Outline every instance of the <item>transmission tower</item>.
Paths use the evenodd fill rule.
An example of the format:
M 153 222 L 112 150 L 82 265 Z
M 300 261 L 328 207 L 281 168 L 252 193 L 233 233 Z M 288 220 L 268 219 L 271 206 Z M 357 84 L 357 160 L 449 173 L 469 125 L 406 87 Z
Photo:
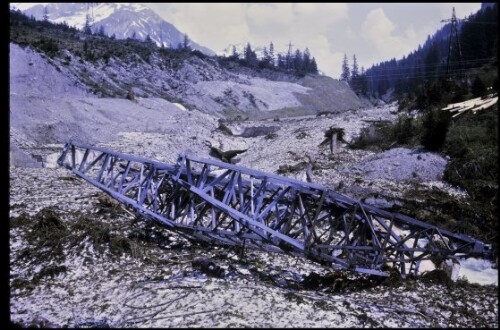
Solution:
M 95 5 L 98 5 L 98 3 L 87 3 L 87 14 L 90 18 L 90 26 L 93 26 L 95 22 L 94 13 L 94 11 L 93 10 Z
M 455 8 L 453 7 L 451 19 L 442 20 L 441 23 L 451 23 L 450 29 L 449 42 L 447 62 L 447 75 L 451 76 L 456 73 L 460 78 L 463 78 L 463 70 L 464 70 L 462 58 L 462 53 L 461 48 L 457 26 L 459 21 L 465 21 L 465 19 L 456 19 Z M 450 60 L 453 56 L 454 63 Z

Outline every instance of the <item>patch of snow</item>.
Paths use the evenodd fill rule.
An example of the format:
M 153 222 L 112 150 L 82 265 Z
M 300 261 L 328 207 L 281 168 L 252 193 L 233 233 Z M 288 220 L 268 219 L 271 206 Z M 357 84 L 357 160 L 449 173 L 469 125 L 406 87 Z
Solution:
M 178 108 L 183 111 L 187 111 L 187 110 L 182 104 L 178 103 L 171 103 L 174 105 Z
M 469 258 L 460 260 L 461 268 L 460 267 L 459 277 L 464 276 L 469 282 L 484 285 L 492 284 L 494 285 L 498 285 L 498 269 L 492 268 L 492 263 L 488 260 L 477 258 Z

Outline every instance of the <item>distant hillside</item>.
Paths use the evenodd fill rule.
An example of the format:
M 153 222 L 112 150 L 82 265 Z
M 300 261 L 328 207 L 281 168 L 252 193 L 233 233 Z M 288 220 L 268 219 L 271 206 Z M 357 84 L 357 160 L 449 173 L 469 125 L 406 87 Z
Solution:
M 10 41 L 23 47 L 28 46 L 45 55 L 47 61 L 66 77 L 99 96 L 128 98 L 132 100 L 137 97 L 160 97 L 172 102 L 180 103 L 189 110 L 195 109 L 230 116 L 269 118 L 289 116 L 313 115 L 323 112 L 339 112 L 362 107 L 362 103 L 348 86 L 331 78 L 274 68 L 255 66 L 244 59 L 234 60 L 229 58 L 211 57 L 196 50 L 160 48 L 152 41 L 141 41 L 133 39 L 120 40 L 98 34 L 86 33 L 63 23 L 55 24 L 30 18 L 17 11 L 11 11 L 10 20 Z
M 413 90 L 424 83 L 430 84 L 447 75 L 447 63 L 449 44 L 449 38 L 451 30 L 451 23 L 447 23 L 432 36 L 428 36 L 426 42 L 408 55 L 398 60 L 392 59 L 373 66 L 366 71 L 369 92 L 380 96 L 385 94 L 390 90 L 394 90 L 396 96 Z M 457 53 L 453 52 L 450 57 L 449 72 L 455 76 L 468 70 L 473 79 L 473 70 L 489 63 L 496 63 L 498 54 L 498 3 L 482 4 L 481 9 L 475 14 L 468 17 L 467 21 L 458 23 L 458 30 L 462 56 L 461 69 Z M 452 44 L 456 51 L 457 46 Z
M 36 5 L 24 11 L 27 16 L 33 15 L 37 19 L 41 21 L 46 14 L 48 20 L 54 23 L 66 23 L 79 29 L 83 29 L 88 19 L 92 31 L 97 32 L 101 30 L 109 36 L 113 35 L 119 39 L 134 38 L 140 40 L 144 40 L 148 37 L 159 46 L 171 48 L 177 48 L 184 40 L 184 33 L 180 32 L 175 26 L 163 19 L 151 9 L 139 3 L 51 3 Z M 199 50 L 208 55 L 215 55 L 213 51 L 190 40 L 190 47 Z

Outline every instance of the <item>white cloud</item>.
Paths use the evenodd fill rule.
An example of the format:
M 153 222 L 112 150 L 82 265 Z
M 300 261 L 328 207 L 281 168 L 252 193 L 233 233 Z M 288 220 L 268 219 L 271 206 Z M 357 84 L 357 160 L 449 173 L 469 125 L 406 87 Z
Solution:
M 452 10 L 454 6 L 457 18 L 463 18 L 467 16 L 472 13 L 474 13 L 478 11 L 482 3 L 439 3 L 439 8 L 442 19 L 449 19 L 452 15 Z
M 315 27 L 323 28 L 325 27 L 325 23 L 328 24 L 334 23 L 348 18 L 348 8 L 347 4 L 343 3 L 320 3 L 322 4 L 314 3 L 298 3 L 293 5 L 294 12 L 296 16 L 298 21 L 305 20 L 309 22 L 309 23 L 314 22 Z M 312 21 L 311 19 L 316 19 Z
M 16 7 L 15 8 L 23 11 L 28 9 L 36 5 L 43 4 L 41 5 L 46 5 L 49 3 L 10 3 L 10 7 L 12 8 Z
M 246 12 L 247 16 L 252 22 L 254 24 L 258 26 L 271 26 L 288 25 L 292 24 L 294 19 L 294 15 L 292 9 L 292 4 L 286 3 L 273 4 L 269 3 L 252 3 L 248 4 Z
M 412 40 L 416 39 L 417 35 L 417 34 L 412 24 L 411 23 L 409 27 L 405 29 L 404 34 L 408 39 Z
M 170 3 L 172 4 L 152 5 L 158 13 L 158 14 L 174 25 L 181 31 L 187 33 L 191 39 L 216 51 L 222 49 L 230 43 L 234 43 L 247 41 L 250 33 L 246 20 L 244 6 L 243 4 L 233 3 Z
M 416 46 L 408 43 L 408 39 L 405 39 L 395 34 L 396 27 L 392 21 L 387 17 L 383 9 L 378 8 L 370 11 L 366 16 L 365 20 L 362 25 L 362 34 L 365 41 L 374 47 L 374 52 L 368 56 L 374 59 L 389 59 L 395 57 L 397 58 L 410 51 Z M 407 32 L 411 34 L 411 30 Z

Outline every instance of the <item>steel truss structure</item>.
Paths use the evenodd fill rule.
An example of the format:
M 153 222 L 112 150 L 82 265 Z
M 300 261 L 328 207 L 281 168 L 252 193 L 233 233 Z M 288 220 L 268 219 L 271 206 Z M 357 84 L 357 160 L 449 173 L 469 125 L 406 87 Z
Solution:
M 65 145 L 58 163 L 134 210 L 137 215 L 148 220 L 159 222 L 167 228 L 192 239 L 225 245 L 235 245 L 305 257 L 336 269 L 343 269 L 383 276 L 389 276 L 384 265 L 396 267 L 403 277 L 411 273 L 417 275 L 421 261 L 487 255 L 491 252 L 491 246 L 465 235 L 453 233 L 400 214 L 388 212 L 344 196 L 321 186 L 222 162 L 200 158 L 186 154 L 179 156 L 177 163 L 172 165 L 110 151 L 103 148 L 70 142 Z

